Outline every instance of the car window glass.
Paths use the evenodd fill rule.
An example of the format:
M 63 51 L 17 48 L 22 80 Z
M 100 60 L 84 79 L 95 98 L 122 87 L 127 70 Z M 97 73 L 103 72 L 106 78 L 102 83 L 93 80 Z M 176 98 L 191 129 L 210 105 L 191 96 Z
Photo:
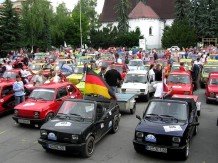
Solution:
M 59 99 L 63 97 L 68 95 L 66 88 L 61 88 L 60 90 L 59 88 L 56 99 Z
M 74 93 L 76 90 L 72 85 L 68 85 L 67 87 L 67 91 L 70 92 Z

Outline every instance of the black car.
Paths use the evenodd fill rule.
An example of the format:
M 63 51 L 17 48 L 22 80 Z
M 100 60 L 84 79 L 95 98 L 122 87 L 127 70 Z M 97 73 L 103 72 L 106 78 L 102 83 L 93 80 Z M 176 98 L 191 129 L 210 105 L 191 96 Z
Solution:
M 136 127 L 135 134 L 133 142 L 134 148 L 136 152 L 149 151 L 168 154 L 172 153 L 175 151 L 181 153 L 179 154 L 183 159 L 187 159 L 189 155 L 190 143 L 193 136 L 197 134 L 198 125 L 199 125 L 198 121 L 197 110 L 196 104 L 193 99 L 179 99 L 173 98 L 175 99 L 154 99 L 150 101 L 144 113 L 142 119 L 140 116 L 136 116 L 140 121 Z
M 81 100 L 69 99 L 64 101 L 58 112 L 57 116 L 43 125 L 40 130 L 41 136 L 38 141 L 44 149 L 48 150 L 71 151 L 76 151 L 81 153 L 83 157 L 90 157 L 93 153 L 95 144 L 105 135 L 110 131 L 112 133 L 117 133 L 120 119 L 119 107 L 115 101 L 103 100 L 96 102 L 96 99 L 92 98 L 91 100 Z

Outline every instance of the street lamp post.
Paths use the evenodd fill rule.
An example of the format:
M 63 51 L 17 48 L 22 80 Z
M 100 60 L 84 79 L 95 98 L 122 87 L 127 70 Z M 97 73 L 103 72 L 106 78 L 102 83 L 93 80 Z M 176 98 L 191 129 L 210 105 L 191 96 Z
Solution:
M 81 9 L 82 8 L 81 5 L 81 0 L 80 1 L 80 43 L 81 45 L 80 46 L 82 51 L 83 45 L 83 43 L 82 34 L 83 36 L 82 31 L 82 19 L 81 15 L 82 17 L 81 12 L 82 12 Z

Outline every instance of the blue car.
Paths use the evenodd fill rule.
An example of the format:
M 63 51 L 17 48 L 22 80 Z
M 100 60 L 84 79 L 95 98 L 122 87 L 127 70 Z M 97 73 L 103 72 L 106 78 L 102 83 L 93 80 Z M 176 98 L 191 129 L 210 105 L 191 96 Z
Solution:
M 187 159 L 189 155 L 190 146 L 190 142 L 193 136 L 197 134 L 198 128 L 199 123 L 198 122 L 197 109 L 195 101 L 192 99 L 177 99 L 154 99 L 150 101 L 144 113 L 142 118 L 138 115 L 136 116 L 140 121 L 136 127 L 135 132 L 133 143 L 135 151 L 140 153 L 144 151 L 157 152 L 159 153 L 170 154 L 174 152 L 179 152 L 182 159 Z

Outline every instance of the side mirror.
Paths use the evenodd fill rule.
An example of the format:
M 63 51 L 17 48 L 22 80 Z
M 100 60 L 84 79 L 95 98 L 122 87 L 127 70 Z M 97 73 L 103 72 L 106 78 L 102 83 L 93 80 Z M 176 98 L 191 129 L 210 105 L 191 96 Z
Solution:
M 135 115 L 137 116 L 135 117 L 141 121 L 141 117 L 139 115 Z
M 55 100 L 57 101 L 62 101 L 62 99 L 60 98 L 58 99 Z

